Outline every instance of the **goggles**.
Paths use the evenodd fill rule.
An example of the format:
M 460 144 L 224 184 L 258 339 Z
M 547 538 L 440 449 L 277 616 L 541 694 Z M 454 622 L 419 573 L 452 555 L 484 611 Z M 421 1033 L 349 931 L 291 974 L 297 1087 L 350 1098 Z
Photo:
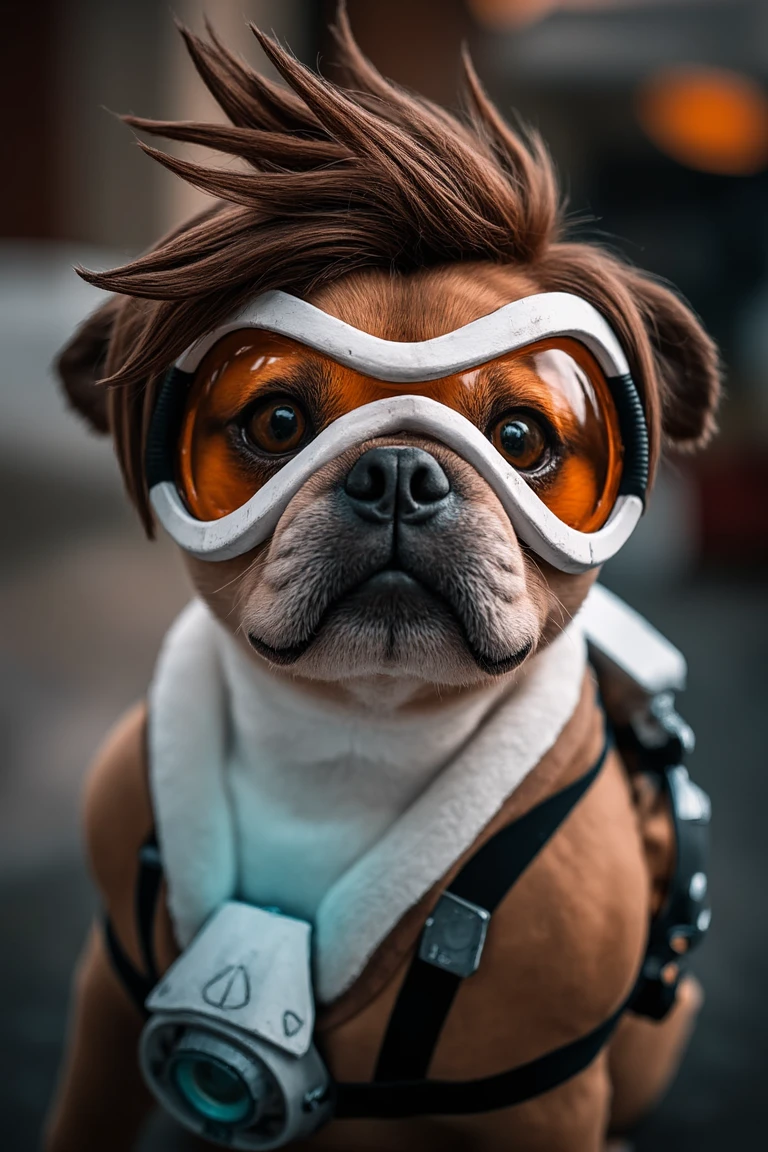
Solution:
M 571 293 L 544 293 L 524 298 L 442 336 L 417 342 L 386 341 L 356 328 L 291 295 L 274 290 L 260 296 L 229 321 L 195 342 L 179 357 L 163 383 L 149 431 L 146 466 L 151 503 L 161 524 L 182 548 L 201 559 L 217 561 L 242 555 L 270 537 L 289 501 L 317 471 L 345 451 L 372 439 L 399 434 L 423 435 L 446 445 L 476 469 L 496 494 L 520 539 L 542 558 L 564 572 L 578 573 L 604 563 L 624 545 L 642 513 L 648 480 L 648 436 L 642 405 L 616 334 L 592 305 Z M 321 419 L 304 412 L 314 400 Z

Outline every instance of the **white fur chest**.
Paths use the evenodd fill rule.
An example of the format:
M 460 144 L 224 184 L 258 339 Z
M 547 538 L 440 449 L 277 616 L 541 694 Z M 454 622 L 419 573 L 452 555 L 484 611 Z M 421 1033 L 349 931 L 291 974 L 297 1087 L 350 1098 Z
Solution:
M 313 921 L 323 898 L 343 873 L 378 841 L 471 736 L 502 693 L 498 686 L 457 703 L 455 707 L 426 710 L 409 716 L 387 710 L 375 715 L 370 707 L 339 704 L 316 698 L 258 666 L 225 637 L 220 650 L 231 710 L 231 741 L 227 766 L 238 851 L 238 896 L 261 906 L 276 905 L 289 914 Z
M 314 924 L 315 987 L 320 1001 L 332 1000 L 354 981 L 375 949 L 403 915 L 468 848 L 511 793 L 556 740 L 578 702 L 585 665 L 585 643 L 578 628 L 571 627 L 530 663 L 519 685 L 498 685 L 422 712 L 338 705 L 310 695 L 249 659 L 200 602 L 192 602 L 170 630 L 159 659 L 150 695 L 149 749 L 152 798 L 176 935 L 183 948 L 222 901 L 238 898 L 308 919 Z

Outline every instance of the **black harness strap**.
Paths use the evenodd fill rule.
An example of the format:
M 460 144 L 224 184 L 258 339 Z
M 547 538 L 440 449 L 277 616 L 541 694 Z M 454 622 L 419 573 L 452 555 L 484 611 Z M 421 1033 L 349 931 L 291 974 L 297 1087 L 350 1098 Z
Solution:
M 471 857 L 446 889 L 448 893 L 492 913 L 594 782 L 604 763 L 611 742 L 607 734 L 604 746 L 597 763 L 584 775 L 499 831 Z M 388 1024 L 374 1076 L 374 1082 L 399 1082 L 420 1081 L 422 1088 L 438 1040 L 451 1006 L 464 977 L 436 966 L 417 954 L 410 965 Z M 339 1090 L 354 1089 L 353 1096 L 372 1085 L 342 1085 Z M 504 1075 L 524 1074 L 524 1068 Z M 573 1074 L 565 1071 L 563 1078 Z
M 156 983 L 138 970 L 126 954 L 115 933 L 109 917 L 105 916 L 103 922 L 105 943 L 109 957 L 115 971 L 131 1000 L 139 1011 L 146 1016 L 145 1002 Z
M 147 977 L 151 981 L 153 986 L 158 982 L 159 976 L 154 947 L 154 921 L 158 898 L 163 879 L 163 867 L 155 833 L 153 832 L 144 843 L 139 854 L 139 873 L 136 892 L 136 916 L 141 950 Z
M 159 976 L 154 949 L 154 918 L 163 877 L 162 862 L 154 831 L 139 850 L 139 869 L 135 897 L 135 906 L 137 933 L 145 971 L 138 970 L 127 955 L 116 935 L 108 915 L 104 919 L 105 941 L 109 957 L 126 990 L 139 1011 L 146 1015 L 145 1001 L 159 980 Z
M 527 1101 L 556 1087 L 583 1071 L 595 1058 L 607 1042 L 628 1005 L 628 1000 L 607 1020 L 587 1035 L 527 1063 L 493 1076 L 467 1081 L 422 1080 L 399 1082 L 340 1083 L 336 1087 L 335 1118 L 380 1118 L 393 1119 L 424 1115 L 454 1115 L 480 1113 L 506 1108 Z

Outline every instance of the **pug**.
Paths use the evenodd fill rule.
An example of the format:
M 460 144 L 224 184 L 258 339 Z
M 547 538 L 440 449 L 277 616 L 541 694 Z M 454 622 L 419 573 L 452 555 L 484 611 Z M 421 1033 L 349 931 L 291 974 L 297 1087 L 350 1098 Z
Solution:
M 674 1074 L 702 997 L 692 977 L 681 981 L 674 1008 L 658 1023 L 631 1012 L 631 995 L 674 868 L 674 829 L 663 796 L 644 787 L 610 742 L 577 615 L 603 564 L 629 537 L 646 503 L 661 448 L 700 448 L 712 434 L 719 390 L 717 353 L 693 314 L 670 290 L 597 248 L 564 240 L 554 174 L 542 144 L 506 127 L 465 61 L 468 117 L 463 121 L 387 83 L 359 53 L 342 13 L 337 31 L 347 87 L 319 78 L 255 29 L 287 87 L 264 80 L 219 44 L 182 31 L 197 69 L 231 121 L 227 126 L 136 120 L 136 128 L 242 155 L 250 170 L 214 169 L 147 151 L 216 198 L 214 205 L 126 267 L 85 277 L 113 294 L 76 334 L 57 362 L 68 398 L 94 429 L 112 435 L 129 494 L 150 534 L 159 520 L 183 553 L 195 599 L 167 636 L 147 699 L 130 711 L 107 739 L 87 780 L 85 822 L 89 859 L 107 918 L 95 923 L 76 975 L 71 1036 L 45 1139 L 48 1152 L 131 1149 L 152 1102 L 136 1056 L 148 996 L 221 908 L 232 901 L 304 922 L 312 931 L 313 1041 L 342 1102 L 326 1125 L 293 1133 L 290 1146 L 336 1149 L 489 1149 L 598 1151 L 648 1110 Z M 474 859 L 490 860 L 566 794 L 571 804 L 493 903 L 464 899 Z M 252 1113 L 230 1113 L 222 1081 L 195 1081 L 203 1136 L 239 1147 L 271 1146 Z M 468 972 L 436 994 L 447 932 L 430 960 L 428 931 L 445 909 L 484 929 Z M 504 1098 L 511 1074 L 594 1036 L 595 1051 L 568 1075 Z M 414 1084 L 405 1110 L 365 1088 Z M 143 897 L 148 858 L 155 877 L 151 905 Z M 219 999 L 237 998 L 232 976 Z

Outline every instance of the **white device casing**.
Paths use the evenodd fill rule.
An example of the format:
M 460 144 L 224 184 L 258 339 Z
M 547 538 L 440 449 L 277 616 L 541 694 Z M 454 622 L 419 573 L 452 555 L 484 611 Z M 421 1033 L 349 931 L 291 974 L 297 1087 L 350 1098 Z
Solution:
M 646 741 L 665 740 L 669 733 L 660 722 L 664 714 L 677 724 L 678 733 L 691 749 L 692 733 L 673 710 L 674 694 L 686 687 L 687 665 L 683 654 L 641 615 L 601 584 L 594 584 L 578 614 L 588 643 L 590 659 L 596 670 L 605 708 L 614 724 L 631 724 L 642 729 Z
M 314 1002 L 310 973 L 310 925 L 304 921 L 233 901 L 224 904 L 202 928 L 190 946 L 172 965 L 147 999 L 146 1006 L 150 1011 L 177 1012 L 204 1012 L 209 1019 L 218 1019 L 258 1036 L 293 1056 L 303 1056 L 311 1045 L 314 1026 Z
M 583 626 L 592 652 L 599 661 L 609 663 L 616 671 L 634 684 L 644 695 L 652 697 L 667 691 L 683 691 L 686 685 L 687 665 L 684 655 L 642 616 L 602 584 L 594 584 L 580 611 L 580 620 Z
M 209 919 L 189 946 L 167 971 L 145 1001 L 151 1016 L 140 1038 L 140 1062 L 146 1082 L 163 1106 L 190 1130 L 238 1149 L 265 1152 L 309 1135 L 330 1116 L 332 1105 L 331 1079 L 313 1043 L 315 1011 L 310 969 L 310 926 L 307 922 L 232 900 L 222 905 Z M 253 1079 L 266 1089 L 266 1116 L 258 1109 L 254 1121 L 228 1127 L 199 1115 L 173 1085 L 172 1062 L 183 1038 L 197 1035 L 230 1055 L 230 1060 L 254 1071 Z M 182 1055 L 195 1052 L 194 1042 Z

